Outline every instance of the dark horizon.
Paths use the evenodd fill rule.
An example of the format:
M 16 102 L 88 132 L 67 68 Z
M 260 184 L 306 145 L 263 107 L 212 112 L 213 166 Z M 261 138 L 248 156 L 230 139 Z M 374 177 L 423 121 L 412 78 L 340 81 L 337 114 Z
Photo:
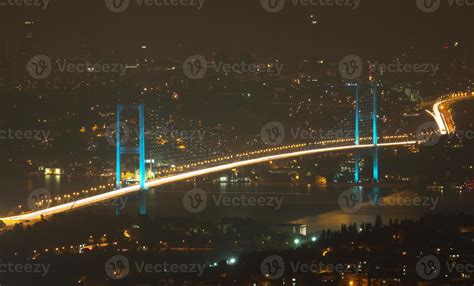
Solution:
M 393 57 L 414 47 L 418 55 L 437 56 L 444 46 L 457 42 L 467 51 L 473 51 L 473 37 L 468 28 L 474 15 L 471 8 L 445 6 L 433 13 L 424 13 L 416 5 L 415 1 L 386 1 L 382 3 L 375 1 L 361 2 L 358 8 L 339 6 L 295 7 L 288 2 L 282 11 L 275 13 L 267 13 L 258 1 L 243 0 L 237 4 L 232 1 L 207 0 L 200 11 L 193 7 L 138 7 L 135 1 L 131 1 L 129 8 L 121 13 L 113 13 L 107 9 L 104 1 L 89 1 L 79 3 L 68 1 L 60 3 L 52 0 L 44 11 L 37 7 L 1 7 L 1 39 L 7 42 L 7 55 L 12 55 L 19 49 L 25 33 L 24 21 L 34 21 L 33 40 L 39 54 L 50 54 L 59 57 L 70 57 L 80 54 L 83 45 L 97 57 L 110 55 L 112 50 L 120 57 L 134 57 L 140 50 L 141 45 L 149 46 L 148 53 L 164 58 L 182 57 L 205 52 L 228 53 L 232 54 L 255 53 L 260 56 L 296 59 L 316 57 L 325 58 L 336 58 L 348 54 L 387 58 Z M 314 19 L 318 24 L 311 24 Z

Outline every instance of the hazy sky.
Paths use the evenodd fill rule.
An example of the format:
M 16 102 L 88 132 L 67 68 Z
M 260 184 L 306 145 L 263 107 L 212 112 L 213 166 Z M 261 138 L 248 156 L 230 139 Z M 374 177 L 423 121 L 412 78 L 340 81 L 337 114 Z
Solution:
M 445 1 L 437 12 L 424 14 L 416 5 L 416 0 L 362 0 L 357 9 L 346 6 L 295 6 L 288 0 L 280 12 L 271 14 L 263 9 L 260 0 L 204 0 L 203 9 L 186 6 L 177 7 L 139 6 L 136 0 L 131 0 L 128 9 L 121 13 L 113 13 L 107 9 L 104 0 L 50 0 L 46 9 L 34 7 L 0 6 L 0 39 L 6 39 L 10 52 L 16 50 L 24 34 L 23 21 L 30 19 L 35 21 L 34 37 L 42 53 L 64 55 L 77 55 L 81 44 L 86 44 L 98 55 L 115 50 L 118 54 L 129 56 L 136 53 L 140 44 L 145 43 L 150 47 L 149 52 L 162 56 L 182 56 L 199 53 L 205 50 L 232 52 L 251 51 L 261 54 L 277 56 L 338 56 L 353 53 L 364 55 L 392 55 L 413 45 L 427 54 L 437 51 L 446 42 L 455 40 L 472 47 L 474 7 L 451 7 Z M 310 22 L 314 19 L 319 22 L 315 25 Z M 329 0 L 317 0 L 325 3 Z

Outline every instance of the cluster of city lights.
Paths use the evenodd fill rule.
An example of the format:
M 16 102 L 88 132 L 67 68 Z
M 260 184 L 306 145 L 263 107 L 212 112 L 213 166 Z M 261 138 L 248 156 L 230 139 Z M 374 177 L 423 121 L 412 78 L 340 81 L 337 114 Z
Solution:
M 49 199 L 44 199 L 44 198 L 35 202 L 36 208 L 41 209 L 51 207 L 54 201 L 57 205 L 75 200 L 81 197 L 82 196 L 86 196 L 89 194 L 93 194 L 91 195 L 97 194 L 98 190 L 99 192 L 103 192 L 109 187 L 113 187 L 113 184 L 110 183 L 105 185 L 100 185 L 97 187 L 91 187 L 90 189 L 86 189 L 82 190 L 79 192 L 74 192 L 70 194 L 59 195 Z M 22 205 L 19 205 L 18 208 L 22 209 Z
M 199 162 L 178 166 L 173 166 L 169 168 L 157 172 L 158 175 L 168 174 L 171 173 L 188 170 L 196 167 L 217 163 L 236 158 L 248 158 L 254 155 L 259 155 L 277 151 L 285 151 L 297 149 L 305 147 L 309 147 L 315 145 L 334 145 L 343 143 L 354 142 L 354 138 L 343 138 L 337 139 L 318 141 L 313 143 L 303 143 L 269 148 L 237 154 L 237 155 L 224 156 L 212 159 L 204 160 Z M 406 139 L 410 136 L 404 133 L 403 135 L 399 135 L 383 136 L 382 138 L 387 141 L 389 140 Z M 360 140 L 363 141 L 371 141 L 372 137 L 361 137 Z

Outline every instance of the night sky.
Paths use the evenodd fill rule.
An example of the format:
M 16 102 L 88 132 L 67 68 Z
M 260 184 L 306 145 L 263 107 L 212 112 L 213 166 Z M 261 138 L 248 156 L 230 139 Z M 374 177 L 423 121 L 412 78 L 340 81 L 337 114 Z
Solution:
M 205 0 L 204 6 L 200 11 L 193 7 L 138 7 L 135 0 L 125 12 L 113 13 L 108 10 L 103 0 L 52 0 L 45 11 L 38 7 L 20 7 L 0 6 L 0 39 L 6 43 L 9 56 L 17 51 L 24 35 L 24 20 L 35 21 L 34 40 L 41 53 L 65 57 L 77 55 L 84 43 L 95 56 L 107 56 L 113 51 L 120 57 L 135 57 L 141 44 L 149 45 L 148 52 L 158 57 L 181 57 L 198 53 L 221 52 L 229 54 L 255 53 L 260 56 L 287 58 L 316 57 L 338 57 L 349 54 L 384 57 L 398 55 L 412 46 L 421 54 L 428 55 L 438 52 L 445 43 L 458 41 L 465 47 L 472 49 L 473 35 L 472 31 L 473 7 L 453 7 L 444 2 L 439 10 L 434 13 L 425 13 L 419 10 L 414 0 L 363 0 L 355 11 L 350 7 L 295 7 L 288 0 L 284 9 L 280 12 L 273 14 L 266 12 L 257 0 Z M 311 13 L 319 23 L 315 25 L 311 24 Z

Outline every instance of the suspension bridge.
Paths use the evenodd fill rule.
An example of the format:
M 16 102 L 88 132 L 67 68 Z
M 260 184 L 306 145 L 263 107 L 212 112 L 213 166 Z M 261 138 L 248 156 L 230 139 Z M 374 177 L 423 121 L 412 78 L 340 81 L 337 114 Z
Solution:
M 144 105 L 130 106 L 118 105 L 117 109 L 116 160 L 116 186 L 115 190 L 99 194 L 27 213 L 1 218 L 7 224 L 35 221 L 45 217 L 67 212 L 138 192 L 140 199 L 139 214 L 146 214 L 146 206 L 145 195 L 148 189 L 164 185 L 187 180 L 201 176 L 233 169 L 272 161 L 319 154 L 348 151 L 355 154 L 354 179 L 356 185 L 359 181 L 359 169 L 360 151 L 365 150 L 371 151 L 373 159 L 373 169 L 372 174 L 374 183 L 378 183 L 378 152 L 380 148 L 415 145 L 423 143 L 415 134 L 379 136 L 377 124 L 377 86 L 371 85 L 369 94 L 372 101 L 367 107 L 361 104 L 360 86 L 354 85 L 356 91 L 355 110 L 351 115 L 355 119 L 342 124 L 350 124 L 355 131 L 354 138 L 339 138 L 328 140 L 274 147 L 234 154 L 174 167 L 173 173 L 157 179 L 146 180 L 145 171 L 145 159 L 144 150 L 145 146 L 144 129 Z M 442 135 L 452 133 L 455 127 L 449 119 L 448 106 L 456 101 L 474 98 L 474 92 L 466 92 L 449 94 L 439 99 L 433 106 L 433 110 L 427 112 L 432 115 L 438 127 L 437 133 Z M 139 147 L 127 147 L 121 146 L 120 133 L 120 118 L 122 111 L 128 109 L 134 109 L 139 111 Z M 121 171 L 121 155 L 127 153 L 139 154 L 140 183 L 135 185 L 123 187 L 120 179 Z M 367 131 L 371 134 L 363 134 Z M 366 128 L 368 124 L 371 128 Z

